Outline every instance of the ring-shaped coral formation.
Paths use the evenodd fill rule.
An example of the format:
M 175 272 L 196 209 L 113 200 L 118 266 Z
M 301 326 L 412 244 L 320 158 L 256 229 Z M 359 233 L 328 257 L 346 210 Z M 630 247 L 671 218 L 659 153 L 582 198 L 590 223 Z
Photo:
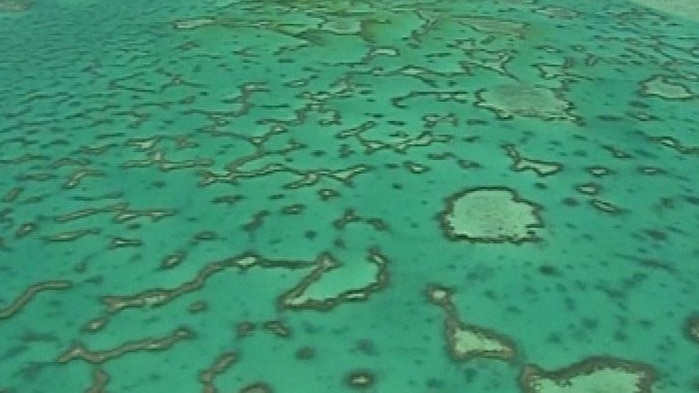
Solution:
M 539 214 L 540 207 L 532 202 L 521 199 L 514 190 L 504 187 L 485 187 L 487 188 L 468 189 L 447 198 L 447 207 L 440 217 L 440 223 L 447 237 L 453 240 L 466 240 L 474 242 L 489 242 L 500 243 L 504 242 L 519 243 L 540 240 L 535 230 L 544 226 Z

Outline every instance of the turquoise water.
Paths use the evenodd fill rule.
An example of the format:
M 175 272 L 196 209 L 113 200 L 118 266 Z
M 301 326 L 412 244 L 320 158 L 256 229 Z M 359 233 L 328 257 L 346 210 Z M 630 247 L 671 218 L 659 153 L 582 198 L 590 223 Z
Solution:
M 0 0 L 0 393 L 65 392 L 371 392 L 678 393 L 699 391 L 699 8 L 692 0 L 325 1 L 59 0 Z

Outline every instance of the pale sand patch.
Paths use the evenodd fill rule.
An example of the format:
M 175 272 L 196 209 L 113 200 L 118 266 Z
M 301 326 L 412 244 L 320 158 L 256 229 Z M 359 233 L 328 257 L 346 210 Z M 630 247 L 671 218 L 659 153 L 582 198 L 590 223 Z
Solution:
M 629 0 L 633 3 L 647 7 L 676 16 L 699 22 L 699 1 L 695 0 Z

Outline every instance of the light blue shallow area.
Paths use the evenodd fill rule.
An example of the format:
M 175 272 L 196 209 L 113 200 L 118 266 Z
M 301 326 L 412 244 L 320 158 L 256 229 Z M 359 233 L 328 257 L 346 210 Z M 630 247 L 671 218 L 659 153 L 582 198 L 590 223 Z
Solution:
M 131 0 L 0 0 L 0 393 L 149 392 L 323 393 L 327 392 L 682 393 L 699 390 L 699 12 L 688 0 L 551 1 L 547 0 L 453 1 Z M 483 334 L 463 357 L 452 333 L 456 327 Z M 459 216 L 457 209 L 485 195 L 512 195 L 507 204 L 491 199 Z

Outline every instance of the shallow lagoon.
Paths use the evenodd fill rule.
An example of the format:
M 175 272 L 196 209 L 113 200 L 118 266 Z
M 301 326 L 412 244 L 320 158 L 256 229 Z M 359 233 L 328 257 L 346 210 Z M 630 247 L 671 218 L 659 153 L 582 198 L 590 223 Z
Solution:
M 699 7 L 687 0 L 593 1 L 214 1 L 0 0 L 0 393 L 65 392 L 364 392 L 682 393 L 699 390 L 699 191 Z

